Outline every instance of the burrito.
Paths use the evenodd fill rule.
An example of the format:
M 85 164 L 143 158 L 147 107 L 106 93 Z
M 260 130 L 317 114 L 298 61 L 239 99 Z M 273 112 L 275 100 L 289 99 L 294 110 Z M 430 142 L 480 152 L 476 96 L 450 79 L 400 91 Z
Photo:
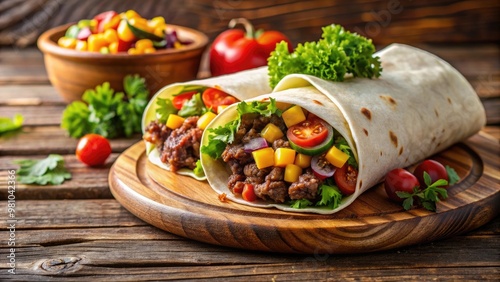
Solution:
M 464 77 L 450 65 L 434 55 L 410 46 L 395 44 L 375 54 L 381 58 L 383 73 L 379 79 L 346 78 L 344 82 L 330 82 L 312 76 L 296 74 L 288 75 L 277 85 L 272 94 L 260 96 L 231 106 L 213 120 L 202 136 L 201 162 L 212 188 L 227 199 L 242 204 L 266 208 L 274 207 L 286 211 L 331 214 L 345 208 L 364 192 L 383 180 L 386 173 L 395 168 L 409 166 L 477 133 L 485 124 L 485 111 L 476 93 Z M 274 140 L 263 142 L 261 137 L 266 137 L 268 124 L 273 124 L 277 129 Z M 309 143 L 296 141 L 302 135 Z M 289 116 L 296 117 L 293 122 L 288 121 Z M 286 161 L 283 155 L 289 155 Z
M 149 161 L 163 169 L 183 175 L 187 175 L 199 180 L 204 180 L 205 178 L 199 159 L 200 140 L 204 129 L 213 118 L 225 107 L 238 101 L 271 92 L 267 76 L 267 67 L 258 68 L 233 74 L 182 83 L 177 83 L 166 86 L 160 90 L 152 97 L 143 114 L 142 125 L 143 139 L 146 145 L 146 151 Z

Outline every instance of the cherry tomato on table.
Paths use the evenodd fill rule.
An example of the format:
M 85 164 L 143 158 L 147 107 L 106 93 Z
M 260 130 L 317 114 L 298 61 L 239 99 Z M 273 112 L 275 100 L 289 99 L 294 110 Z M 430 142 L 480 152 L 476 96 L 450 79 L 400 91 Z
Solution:
M 346 162 L 341 168 L 337 168 L 334 174 L 334 179 L 340 191 L 345 195 L 352 195 L 355 191 L 358 173 L 357 169 Z
M 397 195 L 396 192 L 402 192 L 413 193 L 413 189 L 420 186 L 419 182 L 415 176 L 410 172 L 402 168 L 396 168 L 387 173 L 384 183 L 385 190 L 389 198 L 395 202 L 402 203 L 404 200 Z
M 98 166 L 103 165 L 111 153 L 111 147 L 109 141 L 104 137 L 100 135 L 96 134 L 87 134 L 80 139 L 77 145 L 76 152 L 77 159 L 78 159 L 83 163 L 89 166 Z
M 207 108 L 211 108 L 217 113 L 219 105 L 220 106 L 226 105 L 230 105 L 238 101 L 234 97 L 228 94 L 223 91 L 216 88 L 208 88 L 203 92 L 202 96 L 202 100 L 203 102 Z
M 422 187 L 427 187 L 424 180 L 424 172 L 428 173 L 431 179 L 431 184 L 440 179 L 449 180 L 448 174 L 445 167 L 440 163 L 436 161 L 428 159 L 429 160 L 425 160 L 416 167 L 413 174 L 415 175 L 419 182 Z M 446 186 L 442 188 L 449 187 Z

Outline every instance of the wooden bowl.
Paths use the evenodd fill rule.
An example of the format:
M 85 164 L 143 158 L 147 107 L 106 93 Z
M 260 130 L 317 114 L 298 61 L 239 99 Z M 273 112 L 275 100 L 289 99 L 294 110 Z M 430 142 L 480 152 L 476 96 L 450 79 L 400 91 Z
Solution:
M 138 74 L 146 79 L 147 85 L 152 95 L 167 84 L 195 79 L 198 73 L 202 55 L 208 43 L 208 37 L 202 32 L 182 26 L 168 25 L 176 30 L 179 38 L 194 42 L 180 49 L 172 49 L 160 50 L 154 53 L 137 55 L 130 55 L 126 53 L 110 54 L 103 54 L 95 52 L 86 52 L 63 48 L 57 45 L 57 40 L 64 35 L 70 24 L 49 29 L 39 37 L 37 42 L 39 49 L 43 52 L 45 65 L 50 81 L 66 102 L 70 102 L 81 99 L 83 93 L 88 89 L 92 89 L 104 82 L 108 81 L 113 89 L 117 91 L 123 91 L 123 78 L 129 74 Z

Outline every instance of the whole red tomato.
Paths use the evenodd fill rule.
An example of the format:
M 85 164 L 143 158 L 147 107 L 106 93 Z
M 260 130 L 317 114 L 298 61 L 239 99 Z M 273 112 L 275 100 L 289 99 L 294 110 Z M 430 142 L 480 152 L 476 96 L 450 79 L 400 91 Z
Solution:
M 449 180 L 448 174 L 445 167 L 440 163 L 430 159 L 425 160 L 416 167 L 413 174 L 416 176 L 422 188 L 423 187 L 428 187 L 425 183 L 424 176 L 424 172 L 428 173 L 431 179 L 431 184 L 440 179 Z
M 96 166 L 103 165 L 111 153 L 111 147 L 109 141 L 104 137 L 100 135 L 96 134 L 87 134 L 80 139 L 77 145 L 76 152 L 77 159 L 78 159 L 83 163 L 89 166 Z
M 412 193 L 415 187 L 420 187 L 418 180 L 412 173 L 402 168 L 396 168 L 387 173 L 385 179 L 384 184 L 385 190 L 389 198 L 394 201 L 400 203 L 405 199 L 399 197 L 395 192 L 403 192 Z
M 223 32 L 215 39 L 210 49 L 210 69 L 213 76 L 232 73 L 267 65 L 267 60 L 271 52 L 275 49 L 276 44 L 284 40 L 288 43 L 289 51 L 292 51 L 291 42 L 285 35 L 277 31 L 267 31 L 255 33 L 253 27 L 249 21 L 243 18 L 230 20 L 229 27 L 232 28 L 237 24 L 243 24 L 245 27 L 245 31 L 238 29 L 231 29 Z

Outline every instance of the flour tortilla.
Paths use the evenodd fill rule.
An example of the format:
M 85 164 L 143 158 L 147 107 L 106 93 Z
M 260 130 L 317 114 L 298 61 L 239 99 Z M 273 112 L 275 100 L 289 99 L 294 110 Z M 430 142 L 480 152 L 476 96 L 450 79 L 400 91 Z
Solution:
M 293 74 L 286 77 L 278 84 L 270 96 L 281 102 L 286 102 L 299 105 L 321 117 L 340 132 L 351 146 L 359 165 L 359 170 L 355 193 L 349 197 L 345 197 L 339 207 L 333 210 L 320 209 L 316 208 L 294 209 L 286 205 L 266 203 L 262 201 L 248 202 L 232 194 L 227 187 L 228 172 L 221 161 L 216 161 L 203 154 L 201 158 L 208 181 L 215 191 L 226 194 L 227 199 L 246 205 L 269 208 L 274 207 L 286 211 L 328 214 L 337 212 L 350 204 L 365 191 L 383 180 L 385 174 L 393 168 L 409 166 L 477 133 L 486 124 L 485 111 L 477 95 L 469 83 L 459 72 L 446 62 L 432 54 L 416 48 L 399 44 L 394 44 L 375 54 L 381 58 L 383 69 L 382 76 L 378 79 L 348 78 L 343 82 L 331 82 L 307 75 Z M 236 118 L 236 107 L 231 107 L 211 123 L 209 127 L 216 127 Z M 209 137 L 205 133 L 201 142 L 205 145 Z
M 156 102 L 158 98 L 164 99 L 173 97 L 173 95 L 179 93 L 185 86 L 195 86 L 216 87 L 233 96 L 239 100 L 243 100 L 263 94 L 271 92 L 267 75 L 267 66 L 240 72 L 233 74 L 220 76 L 206 79 L 187 82 L 170 84 L 159 90 L 151 99 L 144 112 L 142 119 L 142 132 L 144 133 L 146 128 L 149 123 L 157 118 L 156 113 L 157 106 Z M 153 144 L 145 141 L 146 145 L 146 151 L 149 161 L 158 166 L 171 172 L 169 165 L 161 161 L 159 153 Z M 205 176 L 196 176 L 191 169 L 179 169 L 176 173 L 190 176 L 198 180 L 206 180 Z

